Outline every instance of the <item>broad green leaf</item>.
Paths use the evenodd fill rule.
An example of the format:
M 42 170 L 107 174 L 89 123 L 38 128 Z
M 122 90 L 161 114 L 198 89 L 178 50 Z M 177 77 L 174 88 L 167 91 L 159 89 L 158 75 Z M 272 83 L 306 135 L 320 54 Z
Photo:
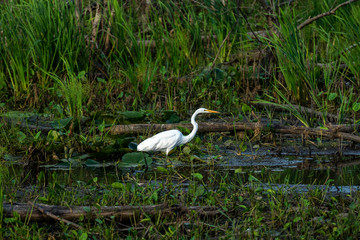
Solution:
M 91 167 L 102 167 L 103 165 L 99 163 L 99 162 L 92 159 L 88 159 L 84 164 L 86 165 L 84 166 Z
M 353 103 L 352 109 L 354 109 L 352 110 L 356 112 L 360 110 L 360 103 L 359 103 L 355 102 L 357 103 Z
M 156 168 L 157 171 L 165 173 L 168 173 L 168 170 L 166 168 L 159 166 Z
M 244 113 L 247 112 L 251 112 L 252 108 L 251 110 L 251 107 L 246 104 L 242 104 L 242 110 Z
M 251 183 L 253 181 L 260 182 L 257 178 L 252 175 L 250 175 L 248 179 Z
M 134 152 L 132 153 L 127 153 L 123 155 L 122 160 L 123 161 L 118 164 L 118 167 L 122 168 L 123 167 L 127 168 L 132 167 L 142 166 L 146 164 L 147 163 L 149 166 L 152 162 L 152 158 L 147 154 L 142 152 Z M 146 158 L 146 163 L 145 164 L 145 160 Z
M 38 200 L 45 202 L 48 202 L 48 198 L 44 197 L 38 197 Z
M 333 100 L 338 96 L 337 93 L 330 93 L 328 96 L 328 100 L 331 101 Z
M 247 145 L 244 145 L 240 146 L 241 153 L 242 152 L 243 152 L 247 150 Z
M 41 131 L 39 131 L 34 137 L 35 140 L 38 140 L 41 134 Z
M 82 72 L 79 72 L 77 77 L 80 79 L 84 77 L 85 77 L 86 72 L 84 71 L 80 71 Z
M 111 184 L 113 188 L 118 189 L 124 189 L 124 184 L 123 184 L 119 182 L 115 182 Z
M 202 180 L 203 179 L 203 175 L 199 173 L 193 173 L 192 175 L 195 179 L 200 180 Z

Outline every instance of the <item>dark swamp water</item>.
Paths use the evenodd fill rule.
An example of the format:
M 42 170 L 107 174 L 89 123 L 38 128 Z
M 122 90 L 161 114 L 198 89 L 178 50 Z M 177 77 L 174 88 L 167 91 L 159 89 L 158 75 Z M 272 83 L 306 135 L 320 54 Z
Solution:
M 7 161 L 6 165 L 11 175 L 21 176 L 28 185 L 34 184 L 40 172 L 44 172 L 46 176 L 56 176 L 56 181 L 66 184 L 82 181 L 86 183 L 94 179 L 99 183 L 110 184 L 116 181 L 127 181 L 123 179 L 134 179 L 139 175 L 144 182 L 161 180 L 162 176 L 168 174 L 167 169 L 189 179 L 194 172 L 202 174 L 205 183 L 207 178 L 215 173 L 219 176 L 226 176 L 242 178 L 246 183 L 250 176 L 255 178 L 264 188 L 280 189 L 301 192 L 305 192 L 315 188 L 325 189 L 329 192 L 336 194 L 348 194 L 354 191 L 360 190 L 360 151 L 352 146 L 350 142 L 329 141 L 325 140 L 318 144 L 311 141 L 303 143 L 299 140 L 289 138 L 275 144 L 254 144 L 244 143 L 243 151 L 239 151 L 238 142 L 229 139 L 219 144 L 213 143 L 212 151 L 207 147 L 200 147 L 199 150 L 202 154 L 198 156 L 192 152 L 188 155 L 183 154 L 185 146 L 175 151 L 170 155 L 169 162 L 165 162 L 165 155 L 160 153 L 152 154 L 153 162 L 145 174 L 144 166 L 140 167 L 122 168 L 118 167 L 119 159 L 114 160 L 110 159 L 97 164 L 80 159 L 76 160 L 81 164 L 66 165 L 62 167 L 50 165 L 39 165 L 25 166 L 18 157 Z M 187 181 L 179 181 L 175 179 L 174 183 L 186 187 Z

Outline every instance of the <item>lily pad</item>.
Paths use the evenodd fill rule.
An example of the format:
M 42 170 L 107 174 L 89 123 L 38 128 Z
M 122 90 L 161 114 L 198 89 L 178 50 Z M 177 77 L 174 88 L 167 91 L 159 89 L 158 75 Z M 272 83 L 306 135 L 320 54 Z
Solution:
M 99 162 L 92 159 L 88 159 L 84 164 L 85 166 L 90 167 L 101 167 L 104 165 L 100 163 Z
M 45 165 L 40 166 L 46 168 L 48 169 L 51 170 L 66 170 L 70 169 L 71 165 L 69 162 L 61 162 L 57 164 Z
M 77 167 L 81 166 L 81 159 L 77 158 L 70 158 L 66 159 L 61 159 L 59 163 L 55 164 L 45 165 L 41 165 L 41 167 L 44 167 L 49 169 L 50 170 L 68 170 L 71 168 Z
M 128 168 L 133 167 L 144 166 L 145 164 L 145 158 L 148 165 L 150 165 L 152 162 L 152 158 L 146 153 L 138 152 L 134 152 L 132 153 L 128 153 L 123 155 L 122 160 L 118 165 L 119 168 Z

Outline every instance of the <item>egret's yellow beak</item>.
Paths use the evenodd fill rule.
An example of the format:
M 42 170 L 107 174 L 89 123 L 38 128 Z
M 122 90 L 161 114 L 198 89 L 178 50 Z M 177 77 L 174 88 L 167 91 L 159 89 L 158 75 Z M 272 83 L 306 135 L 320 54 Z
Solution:
M 210 113 L 221 113 L 217 111 L 210 110 L 206 109 L 208 110 L 204 110 Z

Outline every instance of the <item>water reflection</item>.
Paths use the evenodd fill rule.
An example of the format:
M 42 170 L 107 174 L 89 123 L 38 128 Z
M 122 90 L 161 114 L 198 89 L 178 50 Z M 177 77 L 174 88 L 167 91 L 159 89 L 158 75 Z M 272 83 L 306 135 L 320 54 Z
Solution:
M 197 172 L 202 174 L 205 180 L 210 176 L 214 176 L 214 173 L 233 176 L 240 179 L 246 183 L 250 175 L 255 177 L 265 184 L 271 183 L 272 184 L 295 186 L 317 185 L 322 186 L 330 183 L 333 186 L 340 186 L 341 189 L 348 189 L 345 192 L 351 191 L 344 186 L 353 186 L 353 189 L 357 189 L 360 184 L 360 160 L 358 152 L 354 155 L 347 154 L 341 157 L 327 154 L 306 156 L 285 155 L 283 152 L 281 155 L 263 155 L 259 154 L 255 156 L 250 154 L 234 155 L 233 152 L 223 152 L 221 158 L 217 155 L 215 164 L 181 162 L 176 164 L 173 168 L 180 175 L 190 178 L 192 172 Z M 33 166 L 33 169 L 29 169 L 23 165 L 12 166 L 12 168 L 18 176 L 26 176 L 26 183 L 34 183 L 39 177 L 39 172 L 43 174 L 48 179 L 70 185 L 74 182 L 79 181 L 87 182 L 95 179 L 99 183 L 110 184 L 116 181 L 122 181 L 127 178 L 134 178 L 136 174 L 143 174 L 143 169 L 139 168 L 125 169 L 120 169 L 114 164 L 109 161 L 101 166 L 93 167 L 82 166 L 71 168 L 48 168 L 44 166 Z M 161 173 L 156 170 L 157 165 L 156 160 L 151 169 L 146 174 L 142 175 L 145 179 L 154 179 L 155 173 L 157 177 L 168 173 Z M 211 156 L 207 156 L 205 160 L 209 162 L 213 162 Z

